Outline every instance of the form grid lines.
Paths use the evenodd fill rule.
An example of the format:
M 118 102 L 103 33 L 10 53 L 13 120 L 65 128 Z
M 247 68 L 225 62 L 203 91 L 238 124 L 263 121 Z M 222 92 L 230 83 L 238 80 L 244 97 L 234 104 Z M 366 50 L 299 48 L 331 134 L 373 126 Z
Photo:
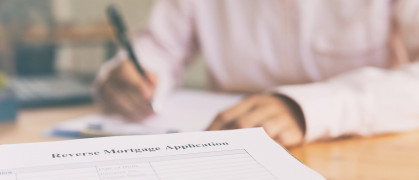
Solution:
M 269 173 L 273 176 L 271 177 L 275 177 L 276 178 L 274 179 L 278 179 L 278 178 L 274 176 L 272 172 L 271 171 L 267 171 L 269 170 L 259 162 L 249 153 L 248 152 L 246 149 L 243 149 L 252 159 L 262 167 Z
M 158 180 L 162 180 L 161 179 L 156 171 L 153 167 L 151 163 L 148 163 L 155 174 L 157 176 Z
M 64 179 L 74 178 L 79 179 L 106 180 L 129 179 L 160 180 L 214 179 L 257 179 L 278 180 L 271 172 L 269 172 L 266 168 L 244 149 L 234 149 L 232 150 L 216 151 L 184 154 L 161 156 L 101 161 L 82 163 L 64 164 L 51 166 L 51 165 L 36 167 L 23 168 L 11 170 L 15 177 L 7 180 L 51 180 L 57 177 Z M 1 175 L 0 180 L 3 180 Z

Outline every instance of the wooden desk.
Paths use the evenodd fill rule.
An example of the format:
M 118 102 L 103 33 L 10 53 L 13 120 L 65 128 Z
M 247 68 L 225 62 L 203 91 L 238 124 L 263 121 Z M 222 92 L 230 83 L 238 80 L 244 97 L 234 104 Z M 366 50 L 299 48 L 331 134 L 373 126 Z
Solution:
M 46 131 L 54 124 L 86 115 L 91 113 L 98 112 L 98 108 L 93 105 L 85 105 L 81 106 L 74 106 L 66 107 L 31 109 L 23 110 L 19 113 L 17 122 L 9 124 L 0 124 L 0 144 L 14 144 L 18 143 L 39 142 L 62 140 L 65 138 L 57 138 L 49 137 L 45 136 Z
M 290 152 L 304 163 L 323 175 L 330 180 L 370 180 L 374 179 L 387 180 L 403 179 L 404 180 L 419 180 L 419 130 L 413 132 L 409 132 L 397 134 L 376 136 L 374 137 L 345 139 L 328 142 L 319 142 L 305 145 L 291 150 Z
M 368 138 L 358 138 L 344 139 L 327 142 L 321 142 L 309 144 L 296 148 L 290 150 L 290 152 L 304 163 L 318 172 L 324 175 L 328 180 L 360 180 L 364 179 L 368 180 L 375 179 L 389 180 L 400 179 L 406 180 L 410 179 L 415 180 L 419 180 L 419 131 L 405 133 L 379 136 Z M 0 125 L 0 144 L 19 143 L 48 141 L 63 140 L 62 138 L 45 137 L 43 134 L 52 124 L 92 113 L 97 112 L 98 108 L 93 105 L 85 105 L 82 106 L 24 110 L 20 113 L 18 122 L 14 124 L 6 124 Z

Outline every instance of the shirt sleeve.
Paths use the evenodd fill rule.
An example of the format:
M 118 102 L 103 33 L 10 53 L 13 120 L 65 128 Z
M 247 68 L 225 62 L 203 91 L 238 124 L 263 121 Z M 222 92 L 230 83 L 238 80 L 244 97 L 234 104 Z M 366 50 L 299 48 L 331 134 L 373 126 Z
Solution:
M 388 70 L 370 67 L 361 69 L 332 78 L 326 81 L 302 85 L 298 85 L 278 87 L 277 91 L 288 96 L 297 102 L 302 109 L 305 118 L 306 126 L 306 141 L 334 138 L 344 135 L 367 135 L 381 133 L 395 132 L 415 129 L 419 128 L 419 63 L 415 63 L 405 67 L 395 70 Z
M 346 135 L 360 135 L 364 136 L 381 133 L 387 133 L 419 129 L 419 61 L 419 39 L 415 37 L 419 34 L 419 1 L 413 1 L 407 0 L 394 3 L 394 12 L 392 22 L 393 28 L 391 45 L 399 68 L 389 69 L 385 69 L 370 67 L 363 68 L 353 71 L 319 82 L 300 85 L 283 86 L 275 88 L 276 91 L 285 95 L 296 101 L 301 106 L 306 124 L 306 133 L 305 140 L 309 141 L 333 138 Z
M 193 5 L 192 1 L 184 0 L 160 0 L 155 2 L 149 21 L 147 28 L 134 34 L 130 39 L 136 54 L 139 58 L 140 63 L 146 70 L 156 74 L 158 79 L 156 92 L 155 93 L 154 102 L 158 102 L 162 99 L 172 90 L 180 84 L 184 65 L 195 55 L 197 44 L 195 40 L 195 30 L 192 21 Z M 116 56 L 103 66 L 98 76 L 98 81 L 106 79 L 108 72 L 118 65 L 120 61 L 128 59 L 127 53 L 121 49 Z

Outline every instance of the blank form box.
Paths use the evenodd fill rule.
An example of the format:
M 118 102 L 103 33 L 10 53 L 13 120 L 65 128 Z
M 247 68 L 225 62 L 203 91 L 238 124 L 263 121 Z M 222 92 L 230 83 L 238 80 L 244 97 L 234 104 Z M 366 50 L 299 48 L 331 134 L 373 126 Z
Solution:
M 202 180 L 209 179 L 231 179 L 252 180 L 256 179 L 261 180 L 275 180 L 276 178 L 260 164 L 256 161 L 244 150 L 234 150 L 230 151 L 196 154 L 195 156 L 185 157 L 179 159 L 156 161 L 150 162 L 156 172 L 161 180 L 190 180 L 198 179 Z
M 119 179 L 130 180 L 159 180 L 153 169 L 151 167 L 149 163 L 140 163 L 138 164 L 129 164 L 117 165 L 111 166 L 97 167 L 97 171 L 100 179 L 103 180 L 115 180 Z
M 16 174 L 18 180 L 59 180 L 57 179 L 64 180 L 80 179 L 87 180 L 99 180 L 96 169 L 96 168 L 91 167 L 93 168 L 78 168 L 74 169 L 72 168 L 68 168 L 56 170 L 50 170 L 35 172 L 37 171 L 30 170 L 33 172 L 29 172 L 27 173 L 23 172 Z

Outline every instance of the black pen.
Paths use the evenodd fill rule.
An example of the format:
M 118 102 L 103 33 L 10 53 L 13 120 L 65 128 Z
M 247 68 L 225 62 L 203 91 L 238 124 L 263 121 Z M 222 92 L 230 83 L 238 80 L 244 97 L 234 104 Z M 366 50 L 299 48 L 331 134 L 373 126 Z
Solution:
M 149 78 L 144 70 L 140 64 L 140 63 L 135 54 L 131 44 L 127 37 L 126 32 L 126 27 L 120 14 L 115 6 L 111 5 L 110 5 L 107 10 L 108 17 L 115 30 L 117 38 L 120 44 L 127 52 L 129 56 L 129 58 L 134 64 L 137 70 L 142 77 L 146 79 L 149 83 L 151 82 Z M 150 100 L 149 104 L 152 110 L 154 111 L 151 100 Z

